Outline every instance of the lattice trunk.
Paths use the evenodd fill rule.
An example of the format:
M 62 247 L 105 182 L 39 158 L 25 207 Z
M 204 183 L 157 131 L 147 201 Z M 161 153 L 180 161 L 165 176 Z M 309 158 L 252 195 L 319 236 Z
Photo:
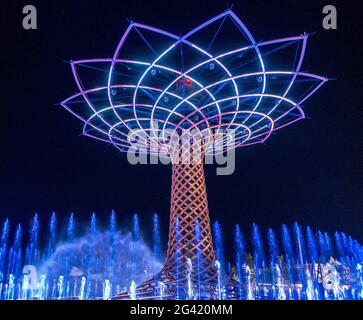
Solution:
M 202 299 L 214 299 L 218 298 L 216 291 L 218 284 L 218 274 L 214 264 L 215 260 L 209 214 L 203 161 L 188 164 L 182 163 L 174 164 L 172 170 L 172 184 L 168 249 L 166 262 L 162 270 L 151 279 L 140 285 L 136 290 L 137 299 L 185 299 L 191 296 L 190 288 L 193 296 Z M 235 298 L 237 285 L 235 281 L 226 280 L 226 293 L 229 298 Z M 117 296 L 120 300 L 129 298 L 128 292 Z M 165 289 L 161 294 L 161 282 Z
M 182 164 L 174 164 L 172 172 L 172 184 L 168 250 L 166 263 L 164 269 L 169 272 L 174 273 L 178 272 L 184 274 L 188 272 L 188 257 L 192 265 L 192 278 L 196 281 L 208 276 L 212 270 L 215 259 L 209 215 L 206 187 L 203 162 L 198 163 Z

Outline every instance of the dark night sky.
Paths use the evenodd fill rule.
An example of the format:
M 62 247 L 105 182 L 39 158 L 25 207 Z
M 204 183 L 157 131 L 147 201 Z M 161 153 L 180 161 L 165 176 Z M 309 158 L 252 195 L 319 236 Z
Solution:
M 137 211 L 147 226 L 154 211 L 161 213 L 165 237 L 167 228 L 170 192 L 171 168 L 163 166 L 129 166 L 125 154 L 120 154 L 108 145 L 80 136 L 81 122 L 55 104 L 77 91 L 70 68 L 64 61 L 85 58 L 111 57 L 118 42 L 127 25 L 126 17 L 181 34 L 227 8 L 227 1 L 113 1 L 109 0 L 95 1 L 29 1 L 7 0 L 8 5 L 1 4 L 1 96 L 0 221 L 9 216 L 13 222 L 27 222 L 36 211 L 44 223 L 52 211 L 56 211 L 63 220 L 72 210 L 85 220 L 93 210 L 101 216 L 109 213 L 113 207 L 118 213 L 120 221 Z M 237 150 L 236 172 L 231 176 L 216 176 L 214 166 L 206 169 L 211 216 L 213 220 L 219 219 L 228 231 L 234 223 L 240 223 L 246 233 L 254 221 L 264 228 L 270 226 L 277 228 L 283 223 L 290 224 L 295 221 L 326 231 L 342 230 L 363 242 L 363 165 L 362 136 L 363 66 L 362 25 L 359 8 L 355 8 L 356 1 L 333 1 L 256 0 L 252 1 L 235 1 L 233 9 L 246 24 L 257 40 L 266 40 L 308 32 L 318 32 L 310 39 L 303 70 L 335 78 L 304 104 L 308 119 L 278 132 L 265 144 Z M 322 28 L 322 7 L 327 4 L 337 4 L 339 18 L 337 31 L 327 31 Z M 39 23 L 37 31 L 22 30 L 22 7 L 30 3 L 37 6 Z

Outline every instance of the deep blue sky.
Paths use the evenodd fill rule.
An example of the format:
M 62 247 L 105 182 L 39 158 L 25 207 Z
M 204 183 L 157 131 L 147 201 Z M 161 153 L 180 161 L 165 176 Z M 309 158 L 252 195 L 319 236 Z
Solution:
M 167 230 L 170 192 L 171 168 L 163 166 L 129 166 L 125 155 L 119 154 L 111 147 L 80 136 L 81 126 L 80 122 L 55 104 L 76 91 L 69 64 L 62 62 L 82 58 L 111 57 L 119 39 L 127 26 L 126 17 L 181 34 L 224 10 L 229 3 L 225 1 L 98 1 L 30 1 L 38 7 L 39 27 L 35 32 L 22 30 L 22 8 L 28 1 L 7 0 L 8 6 L 1 4 L 1 96 L 0 221 L 9 216 L 13 222 L 27 222 L 36 211 L 44 222 L 53 210 L 64 219 L 72 210 L 85 220 L 93 210 L 102 216 L 114 208 L 119 214 L 119 219 L 128 218 L 137 211 L 147 226 L 154 211 L 161 213 L 165 237 Z M 265 40 L 308 32 L 317 32 L 310 40 L 303 69 L 338 79 L 330 82 L 304 105 L 308 119 L 278 132 L 266 144 L 237 150 L 236 172 L 233 176 L 221 177 L 215 175 L 213 166 L 207 168 L 208 193 L 212 220 L 219 219 L 228 231 L 236 223 L 240 223 L 246 232 L 254 221 L 265 228 L 269 226 L 277 228 L 283 223 L 290 224 L 295 221 L 326 231 L 343 230 L 363 242 L 362 126 L 363 70 L 362 22 L 353 1 L 327 1 L 337 5 L 339 17 L 338 31 L 325 31 L 321 25 L 324 1 L 255 0 L 251 1 L 235 1 L 233 10 L 240 16 L 257 40 Z

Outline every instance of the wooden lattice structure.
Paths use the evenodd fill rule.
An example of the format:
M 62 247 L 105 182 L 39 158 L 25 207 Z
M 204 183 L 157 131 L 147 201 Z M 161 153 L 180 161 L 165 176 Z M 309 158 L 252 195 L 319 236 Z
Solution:
M 205 274 L 210 273 L 215 257 L 212 240 L 211 228 L 209 216 L 207 196 L 203 163 L 191 163 L 189 164 L 177 164 L 173 165 L 170 219 L 169 234 L 169 244 L 165 269 L 175 269 L 178 264 L 187 270 L 187 260 L 189 257 L 193 265 L 199 262 L 199 271 Z
M 215 264 L 215 255 L 213 246 L 211 226 L 209 214 L 207 195 L 203 161 L 187 161 L 183 160 L 172 165 L 172 183 L 168 248 L 166 262 L 162 270 L 151 279 L 145 282 L 135 290 L 137 299 L 145 299 L 160 298 L 161 292 L 160 284 L 165 285 L 163 297 L 171 299 L 185 299 L 188 295 L 188 272 L 195 298 L 206 299 L 217 298 L 218 282 L 218 274 Z M 228 285 L 224 286 L 230 298 L 236 297 L 235 287 L 237 287 L 233 280 L 228 280 Z M 130 294 L 122 292 L 117 298 L 127 298 Z

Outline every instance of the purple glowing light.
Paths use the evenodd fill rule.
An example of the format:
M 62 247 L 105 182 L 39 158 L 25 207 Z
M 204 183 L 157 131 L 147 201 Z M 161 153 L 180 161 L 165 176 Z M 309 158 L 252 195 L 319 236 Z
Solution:
M 156 141 L 160 149 L 165 149 L 166 136 L 170 130 L 178 132 L 187 129 L 195 129 L 202 134 L 209 130 L 231 129 L 233 133 L 239 131 L 237 143 L 228 138 L 226 148 L 233 148 L 265 142 L 273 132 L 305 118 L 304 112 L 301 105 L 329 79 L 301 71 L 308 38 L 307 34 L 262 42 L 256 41 L 243 23 L 230 9 L 223 13 L 198 26 L 181 37 L 157 28 L 138 23 L 132 22 L 123 35 L 112 58 L 106 59 L 85 59 L 71 62 L 72 70 L 79 92 L 62 102 L 62 106 L 83 122 L 83 134 L 98 140 L 110 143 L 121 151 L 127 151 L 131 145 L 130 137 L 138 137 L 147 150 L 148 141 Z M 229 50 L 212 46 L 212 42 L 207 46 L 198 43 L 194 40 L 215 23 L 222 20 L 221 27 L 227 18 L 235 25 L 239 35 L 243 34 L 247 44 L 237 39 L 231 45 L 227 43 Z M 143 57 L 143 52 L 132 54 L 138 59 L 133 59 L 122 57 L 135 30 L 139 32 L 149 32 L 161 39 L 157 44 L 161 48 L 156 56 L 151 54 L 149 58 Z M 292 66 L 274 68 L 266 56 L 275 51 L 270 49 L 280 45 L 279 49 L 298 44 L 296 63 Z M 85 67 L 95 68 L 99 64 L 106 65 L 104 85 L 88 88 L 80 74 L 80 68 Z M 314 83 L 299 97 L 292 96 L 299 84 L 306 82 Z M 184 50 L 196 58 L 184 66 Z M 191 92 L 177 86 L 184 79 L 189 82 Z M 153 53 L 157 52 L 143 36 Z M 127 69 L 126 74 L 117 72 L 122 68 Z M 161 123 L 162 127 L 155 127 L 154 121 Z M 214 68 L 207 68 L 211 63 Z M 242 54 L 249 56 L 248 60 Z

